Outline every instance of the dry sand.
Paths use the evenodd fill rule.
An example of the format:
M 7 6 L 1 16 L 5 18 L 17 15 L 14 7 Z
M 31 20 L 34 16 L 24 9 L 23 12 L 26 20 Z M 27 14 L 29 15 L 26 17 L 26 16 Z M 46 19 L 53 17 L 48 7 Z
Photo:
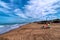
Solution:
M 60 23 L 55 24 L 51 24 L 51 28 L 49 29 L 41 29 L 41 26 L 45 24 L 43 24 L 31 23 L 32 24 L 28 24 L 21 27 L 17 29 L 15 29 L 11 31 L 4 34 L 0 35 L 0 40 L 60 40 Z

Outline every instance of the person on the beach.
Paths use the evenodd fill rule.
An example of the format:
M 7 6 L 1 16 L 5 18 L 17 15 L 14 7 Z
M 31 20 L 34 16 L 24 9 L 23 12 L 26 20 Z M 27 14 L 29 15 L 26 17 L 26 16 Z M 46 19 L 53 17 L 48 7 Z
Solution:
M 50 23 L 46 23 L 44 27 L 45 28 L 50 28 Z
M 50 23 L 47 23 L 43 26 L 41 27 L 44 29 L 50 28 Z

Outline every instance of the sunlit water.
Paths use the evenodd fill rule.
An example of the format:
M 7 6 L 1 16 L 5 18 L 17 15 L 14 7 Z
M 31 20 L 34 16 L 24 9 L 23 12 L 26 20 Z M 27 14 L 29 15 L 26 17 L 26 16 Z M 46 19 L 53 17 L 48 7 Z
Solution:
M 19 27 L 20 26 L 33 22 L 45 20 L 50 20 L 58 18 L 60 19 L 60 0 L 0 0 L 0 34 L 4 33 L 11 30 Z

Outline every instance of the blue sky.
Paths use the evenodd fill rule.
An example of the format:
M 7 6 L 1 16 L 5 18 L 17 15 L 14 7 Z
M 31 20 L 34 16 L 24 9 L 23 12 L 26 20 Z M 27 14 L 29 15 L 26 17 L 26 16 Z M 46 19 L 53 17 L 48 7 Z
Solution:
M 37 21 L 46 20 L 47 17 L 47 20 L 50 20 L 58 18 L 60 19 L 60 0 L 0 0 L 0 24 L 3 23 L 1 24 L 10 23 L 18 23 L 19 20 L 19 24 L 20 23 L 22 23 L 29 22 L 27 23 L 32 22 L 33 22 Z M 18 20 L 17 22 L 16 19 L 18 19 Z M 13 21 L 14 18 L 15 21 Z M 21 21 L 22 19 L 22 22 L 20 22 Z M 49 2 L 48 3 L 48 1 L 49 1 Z M 3 19 L 4 19 L 4 20 L 3 21 Z M 8 20 L 7 21 L 7 19 L 8 19 Z M 28 21 L 28 20 L 29 20 L 30 21 Z

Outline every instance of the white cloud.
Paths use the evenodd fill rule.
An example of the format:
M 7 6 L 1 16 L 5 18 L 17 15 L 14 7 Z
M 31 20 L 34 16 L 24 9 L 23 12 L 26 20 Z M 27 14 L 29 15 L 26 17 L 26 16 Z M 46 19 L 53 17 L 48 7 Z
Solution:
M 31 16 L 33 18 L 37 18 L 39 16 L 45 16 L 49 14 L 54 14 L 58 12 L 55 10 L 57 7 L 60 7 L 60 5 L 58 5 L 58 4 L 53 6 L 53 4 L 59 2 L 60 0 L 30 0 L 29 2 L 28 0 L 28 5 L 25 5 L 26 13 L 27 16 Z M 37 17 L 37 15 L 38 15 L 38 16 Z
M 14 11 L 14 13 L 18 16 L 23 18 L 27 18 L 27 16 L 20 10 L 22 9 L 16 8 Z
M 46 19 L 44 20 L 46 20 L 56 19 L 58 17 L 55 15 L 48 15 L 50 16 L 46 16 L 42 17 Z
M 0 1 L 0 6 L 4 7 L 5 8 L 10 9 L 12 8 L 8 7 L 8 4 L 2 1 Z
M 9 13 L 11 12 L 9 11 L 8 10 L 4 8 L 0 8 L 0 12 Z
M 25 8 L 24 10 L 25 10 L 25 13 L 23 13 L 23 11 L 20 8 L 17 8 L 17 7 L 15 8 L 15 5 L 13 4 L 14 6 L 13 7 L 9 7 L 9 6 L 12 6 L 10 5 L 8 6 L 8 3 L 5 3 L 5 2 L 0 1 L 0 6 L 3 6 L 4 8 L 0 8 L 0 11 L 8 13 L 11 12 L 11 13 L 13 12 L 15 14 L 18 16 L 23 18 L 27 18 L 28 19 L 28 18 L 32 18 L 33 19 L 35 18 L 35 19 L 38 19 L 41 20 L 42 19 L 42 16 L 45 16 L 49 14 L 54 14 L 58 12 L 55 10 L 57 8 L 60 7 L 60 4 L 59 5 L 57 4 L 53 6 L 54 3 L 57 3 L 59 0 L 30 0 L 30 1 L 29 0 L 27 5 L 25 5 L 24 9 Z M 7 10 L 7 9 L 13 8 L 11 9 L 12 10 L 12 12 Z M 11 0 L 12 3 L 13 1 Z M 6 8 L 5 10 L 4 8 Z M 13 15 L 12 13 L 11 15 Z M 13 7 L 14 7 L 14 8 Z M 13 9 L 13 10 L 12 9 Z M 15 10 L 14 10 L 15 9 Z

